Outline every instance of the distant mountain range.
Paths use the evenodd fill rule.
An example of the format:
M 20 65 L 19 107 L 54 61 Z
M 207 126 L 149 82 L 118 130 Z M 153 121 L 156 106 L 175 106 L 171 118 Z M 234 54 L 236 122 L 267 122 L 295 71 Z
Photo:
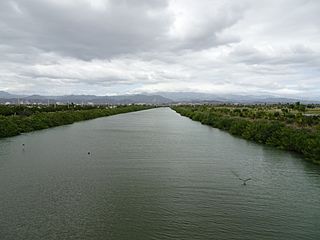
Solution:
M 291 98 L 285 98 L 267 95 L 262 96 L 246 95 L 230 95 L 224 94 L 224 95 L 190 92 L 159 92 L 152 94 L 147 93 L 143 94 L 108 96 L 82 95 L 45 96 L 39 95 L 15 95 L 4 91 L 0 91 L 0 103 L 41 103 L 43 104 L 48 103 L 57 103 L 94 104 L 159 104 L 182 103 L 225 103 L 255 104 L 272 103 L 293 103 L 299 101 L 303 103 L 320 103 L 318 100 L 307 100 Z
M 312 100 L 293 98 L 280 97 L 276 96 L 268 95 L 262 95 L 258 96 L 254 95 L 247 95 L 225 94 L 212 94 L 208 93 L 186 92 L 158 92 L 157 94 L 170 99 L 177 102 L 209 102 L 214 101 L 212 102 L 231 103 L 243 103 L 241 104 L 249 103 L 253 104 L 270 103 L 268 104 L 277 103 L 293 103 L 299 101 L 303 103 L 320 103 L 320 100 Z
M 107 96 L 83 95 L 74 95 L 52 96 L 32 95 L 28 96 L 26 95 L 16 95 L 8 93 L 9 92 L 0 91 L 0 103 L 19 103 L 17 102 L 24 103 L 44 103 L 42 104 L 49 103 L 60 103 L 91 104 L 167 104 L 173 101 L 172 100 L 159 95 L 149 95 L 141 94 L 129 95 Z

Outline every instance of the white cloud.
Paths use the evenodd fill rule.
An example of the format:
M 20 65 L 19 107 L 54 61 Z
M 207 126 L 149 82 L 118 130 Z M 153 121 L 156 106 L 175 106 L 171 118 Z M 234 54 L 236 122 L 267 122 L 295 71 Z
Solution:
M 2 0 L 0 4 L 0 90 L 24 93 L 59 94 L 73 93 L 110 94 L 132 92 L 187 91 L 222 93 L 274 94 L 286 96 L 309 97 L 319 98 L 320 94 L 320 16 L 320 2 L 309 0 L 263 0 L 259 1 L 205 0 L 70 0 L 61 1 L 45 0 Z

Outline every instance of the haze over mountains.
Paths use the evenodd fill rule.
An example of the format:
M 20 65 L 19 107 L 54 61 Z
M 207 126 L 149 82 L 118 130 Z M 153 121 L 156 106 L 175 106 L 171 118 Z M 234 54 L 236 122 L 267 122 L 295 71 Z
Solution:
M 32 96 L 22 95 L 16 95 L 1 91 L 0 94 L 0 102 L 8 102 L 12 103 L 20 101 L 20 102 L 37 103 L 57 103 L 55 102 L 61 103 L 65 103 L 88 104 L 135 104 L 139 103 L 152 104 L 162 104 L 172 102 L 172 100 L 158 95 L 145 95 L 141 94 L 131 95 L 106 96 L 86 95 L 73 95 L 53 96 L 31 95 Z
M 4 91 L 0 91 L 0 103 L 35 103 L 45 104 L 50 103 L 59 103 L 66 104 L 64 103 L 87 104 L 160 104 L 183 103 L 246 103 L 250 104 L 269 103 L 290 103 L 299 101 L 305 103 L 320 103 L 318 100 L 312 100 L 292 98 L 287 98 L 268 95 L 255 96 L 253 95 L 227 95 L 190 92 L 159 92 L 152 94 L 141 94 L 109 96 L 83 95 L 70 95 L 54 96 L 32 95 L 21 95 L 11 94 Z

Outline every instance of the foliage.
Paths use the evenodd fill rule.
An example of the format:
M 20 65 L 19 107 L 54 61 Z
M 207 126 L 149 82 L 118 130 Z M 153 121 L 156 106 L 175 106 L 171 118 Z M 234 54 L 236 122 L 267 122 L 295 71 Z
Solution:
M 172 107 L 175 111 L 194 120 L 229 132 L 234 135 L 259 143 L 265 144 L 279 148 L 296 152 L 302 154 L 309 160 L 320 163 L 320 120 L 319 116 L 306 116 L 301 113 L 306 108 L 299 103 L 289 107 L 281 105 L 277 106 L 212 106 L 208 105 L 194 106 L 178 106 Z M 296 111 L 298 107 L 300 110 Z
M 7 110 L 3 105 L 1 109 L 7 114 L 0 115 L 0 138 L 13 136 L 18 135 L 22 133 L 54 127 L 69 124 L 80 121 L 113 115 L 123 113 L 142 110 L 150 108 L 150 106 L 140 105 L 131 105 L 129 106 L 120 106 L 112 108 L 100 107 L 77 107 L 69 109 L 64 106 L 60 107 L 60 111 L 55 108 L 49 108 L 47 107 L 43 109 L 35 108 L 30 108 L 29 113 L 27 114 L 8 114 L 9 112 L 18 111 L 25 111 L 29 109 L 19 106 L 7 108 Z

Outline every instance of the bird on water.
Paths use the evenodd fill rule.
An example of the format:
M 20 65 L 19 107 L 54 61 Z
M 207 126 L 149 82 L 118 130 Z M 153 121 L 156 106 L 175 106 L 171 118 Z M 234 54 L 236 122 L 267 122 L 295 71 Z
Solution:
M 245 179 L 240 177 L 236 172 L 232 171 L 231 171 L 239 180 L 243 181 L 243 185 L 247 185 L 247 181 L 252 180 L 252 178 L 247 178 Z
M 243 185 L 246 185 L 246 182 L 253 179 L 249 178 L 245 179 L 240 178 L 238 179 L 243 181 Z

